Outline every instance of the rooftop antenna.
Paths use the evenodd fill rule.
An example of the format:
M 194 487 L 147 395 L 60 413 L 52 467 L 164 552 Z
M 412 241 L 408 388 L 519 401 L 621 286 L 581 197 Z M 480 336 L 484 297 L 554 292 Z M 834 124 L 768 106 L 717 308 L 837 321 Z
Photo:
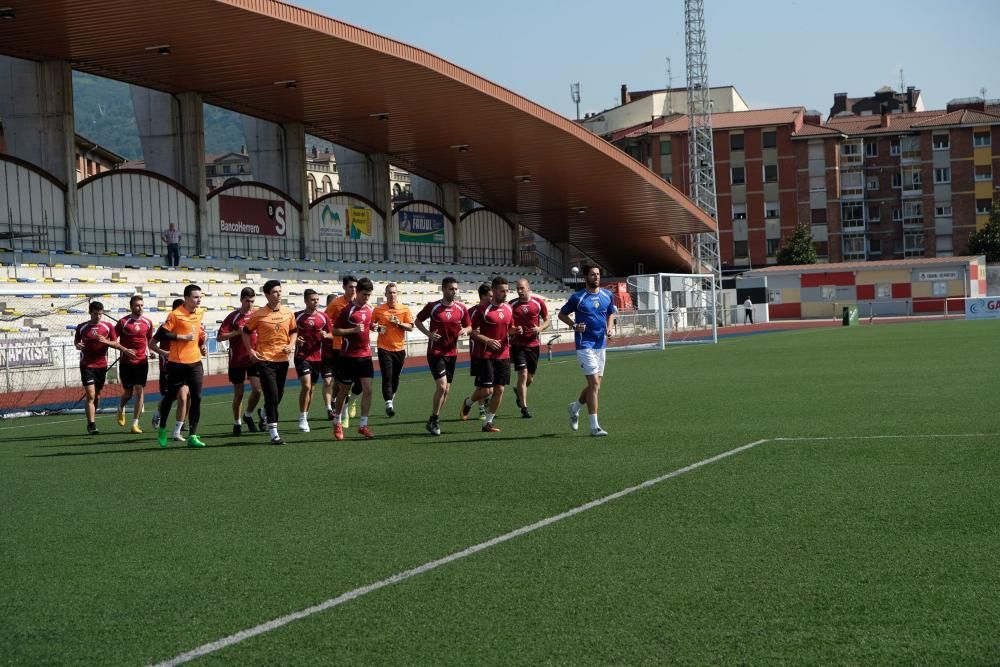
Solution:
M 906 88 L 905 87 L 904 73 L 904 69 L 900 67 L 899 74 L 899 80 L 900 92 L 905 92 Z
M 981 87 L 980 91 L 982 99 L 985 101 L 986 100 L 987 90 L 985 86 Z
M 673 89 L 672 81 L 671 58 L 667 56 L 666 61 L 667 89 L 666 110 L 665 116 L 672 115 L 673 111 L 672 100 L 672 87 Z
M 571 97 L 576 106 L 576 120 L 579 121 L 580 119 L 581 86 L 579 82 L 571 84 Z

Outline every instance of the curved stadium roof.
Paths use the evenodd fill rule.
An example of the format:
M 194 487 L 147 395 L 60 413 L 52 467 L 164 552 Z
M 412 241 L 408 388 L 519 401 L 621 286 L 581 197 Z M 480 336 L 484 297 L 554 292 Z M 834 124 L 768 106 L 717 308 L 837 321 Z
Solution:
M 555 242 L 567 241 L 618 273 L 630 273 L 638 261 L 651 270 L 687 270 L 691 256 L 669 236 L 714 230 L 716 224 L 675 188 L 613 146 L 569 120 L 483 78 L 422 50 L 294 6 L 270 0 L 5 0 L 15 10 L 15 20 L 0 21 L 0 53 L 24 58 L 68 60 L 74 69 L 173 93 L 199 91 L 206 102 L 276 122 L 302 122 L 310 134 L 370 154 L 384 154 L 399 167 L 435 181 L 456 183 L 462 193 L 499 211 L 517 214 L 520 223 Z M 147 47 L 170 44 L 169 57 Z M 293 79 L 296 86 L 275 85 Z M 372 114 L 389 114 L 387 121 Z

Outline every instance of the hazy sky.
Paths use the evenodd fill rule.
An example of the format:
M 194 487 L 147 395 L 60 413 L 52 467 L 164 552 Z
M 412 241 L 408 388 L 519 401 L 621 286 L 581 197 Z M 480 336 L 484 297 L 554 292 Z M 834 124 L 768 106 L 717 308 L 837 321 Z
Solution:
M 902 67 L 906 84 L 921 88 L 927 108 L 943 108 L 951 98 L 977 96 L 985 86 L 989 98 L 1000 98 L 1000 2 L 993 0 L 845 0 L 830 2 L 797 0 L 705 0 L 710 85 L 734 85 L 752 108 L 798 105 L 828 113 L 834 91 L 867 96 L 884 84 L 898 88 Z M 397 0 L 391 4 L 364 0 L 290 0 L 295 4 L 416 46 L 483 76 L 565 116 L 575 116 L 569 84 L 580 81 L 582 90 L 581 112 L 602 110 L 617 103 L 621 83 L 634 90 L 667 86 L 666 58 L 671 58 L 674 86 L 685 85 L 684 0 L 564 1 L 556 0 Z

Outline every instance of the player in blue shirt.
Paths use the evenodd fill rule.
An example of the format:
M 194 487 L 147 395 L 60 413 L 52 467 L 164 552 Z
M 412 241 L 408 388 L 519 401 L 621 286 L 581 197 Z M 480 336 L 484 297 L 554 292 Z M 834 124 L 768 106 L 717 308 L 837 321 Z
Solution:
M 574 293 L 559 312 L 559 319 L 575 331 L 576 354 L 588 382 L 578 399 L 568 406 L 571 430 L 578 430 L 579 412 L 585 404 L 589 410 L 591 435 L 601 437 L 609 435 L 598 423 L 598 397 L 604 371 L 607 339 L 612 337 L 617 311 L 611 294 L 606 290 L 600 288 L 601 270 L 595 266 L 584 266 L 582 272 L 586 281 L 586 288 Z

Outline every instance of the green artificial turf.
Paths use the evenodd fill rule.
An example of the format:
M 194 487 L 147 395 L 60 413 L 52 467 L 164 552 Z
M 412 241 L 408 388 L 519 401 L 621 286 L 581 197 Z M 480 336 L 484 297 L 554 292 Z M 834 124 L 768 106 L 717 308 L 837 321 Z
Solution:
M 543 363 L 530 395 L 535 419 L 521 420 L 509 395 L 493 435 L 456 419 L 460 400 L 472 382 L 460 368 L 438 439 L 424 433 L 432 385 L 426 372 L 404 375 L 394 420 L 383 417 L 377 394 L 372 425 L 378 440 L 334 442 L 318 408 L 307 436 L 295 430 L 297 389 L 285 396 L 282 432 L 289 446 L 272 448 L 261 434 L 233 437 L 226 396 L 207 397 L 202 421 L 206 450 L 158 449 L 154 434 L 121 434 L 111 415 L 98 417 L 104 436 L 87 437 L 82 416 L 0 423 L 0 664 L 139 664 L 163 660 L 749 442 L 772 440 L 710 465 L 202 658 L 208 664 L 986 664 L 1000 662 L 998 535 L 1000 325 L 957 321 L 776 333 L 653 352 L 609 354 L 600 420 L 612 436 L 601 440 L 568 429 L 565 408 L 583 384 L 573 356 Z M 821 437 L 829 440 L 774 441 L 781 437 Z

